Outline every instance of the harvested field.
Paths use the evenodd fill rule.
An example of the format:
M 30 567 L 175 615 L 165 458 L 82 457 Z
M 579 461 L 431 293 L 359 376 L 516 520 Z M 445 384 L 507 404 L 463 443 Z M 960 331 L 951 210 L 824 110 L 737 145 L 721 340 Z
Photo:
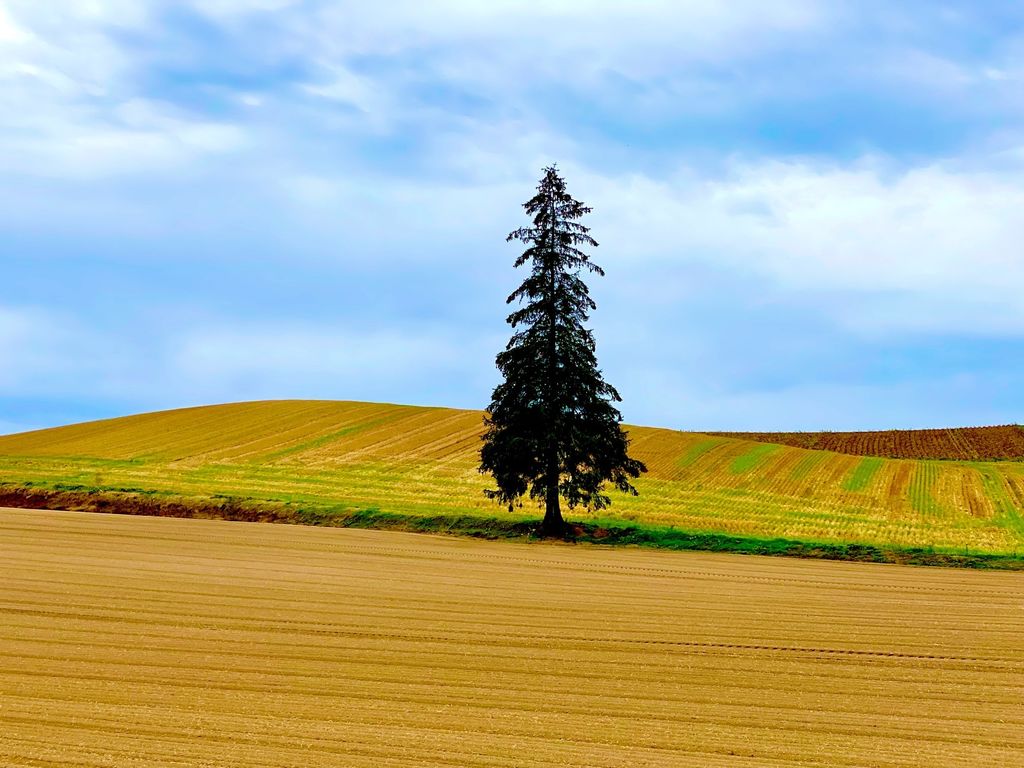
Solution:
M 767 443 L 856 455 L 911 459 L 952 460 L 977 461 L 1024 461 L 1024 428 L 1019 425 L 1002 425 L 998 426 L 964 428 L 844 432 L 713 432 L 708 434 Z
M 273 401 L 219 405 L 140 415 L 0 437 L 0 493 L 30 489 L 83 494 L 131 493 L 147 508 L 169 501 L 182 504 L 268 502 L 329 516 L 368 510 L 423 518 L 538 519 L 539 511 L 530 505 L 513 514 L 483 497 L 489 480 L 476 471 L 482 428 L 482 412 L 369 403 L 321 401 Z M 596 522 L 750 538 L 890 548 L 920 548 L 942 554 L 994 554 L 1013 558 L 1024 552 L 1024 464 L 1017 462 L 926 462 L 863 457 L 645 427 L 628 427 L 634 455 L 650 468 L 638 482 L 638 499 L 612 492 L 613 506 Z M 595 521 L 576 511 L 568 517 Z M 8 505 L 19 505 L 10 493 Z
M 588 766 L 876 766 L 1024 766 L 1024 619 L 1020 575 L 537 544 L 491 543 L 394 533 L 72 513 L 0 510 L 0 764 L 7 766 L 174 766 Z

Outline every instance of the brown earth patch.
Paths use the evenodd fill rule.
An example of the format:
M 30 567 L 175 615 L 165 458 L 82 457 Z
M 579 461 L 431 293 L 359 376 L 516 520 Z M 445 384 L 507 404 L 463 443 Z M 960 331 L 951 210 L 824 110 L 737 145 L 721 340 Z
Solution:
M 867 455 L 891 458 L 973 460 L 1024 460 L 1024 429 L 1019 425 L 1000 425 L 1000 426 L 945 429 L 870 431 L 858 432 L 711 432 L 706 434 L 780 444 L 809 449 L 824 450 L 855 455 Z
M 559 545 L 525 546 L 380 532 L 0 509 L 0 693 L 0 765 L 94 768 L 233 766 L 518 768 L 522 766 L 716 768 L 767 766 L 914 768 L 1024 765 L 1024 715 L 1019 696 L 1024 670 L 1019 575 Z

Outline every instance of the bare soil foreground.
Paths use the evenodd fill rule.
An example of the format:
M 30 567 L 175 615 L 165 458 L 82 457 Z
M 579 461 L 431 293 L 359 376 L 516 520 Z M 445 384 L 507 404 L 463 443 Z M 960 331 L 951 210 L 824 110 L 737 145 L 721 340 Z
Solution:
M 14 766 L 702 766 L 1024 766 L 1024 578 L 1017 574 L 546 544 L 495 543 L 398 533 L 76 513 L 1 510 L 0 526 L 0 766 Z

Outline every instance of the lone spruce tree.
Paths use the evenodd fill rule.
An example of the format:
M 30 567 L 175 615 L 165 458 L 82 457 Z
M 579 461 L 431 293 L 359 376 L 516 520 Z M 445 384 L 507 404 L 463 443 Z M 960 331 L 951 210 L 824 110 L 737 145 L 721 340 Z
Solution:
M 603 380 L 597 365 L 593 333 L 583 326 L 596 306 L 580 273 L 605 274 L 581 248 L 598 245 L 578 219 L 593 210 L 570 196 L 555 166 L 545 168 L 536 195 L 523 205 L 534 224 L 509 233 L 506 241 L 519 240 L 527 245 L 514 266 L 529 265 L 530 274 L 506 302 L 521 304 L 506 320 L 515 331 L 505 350 L 498 354 L 495 361 L 505 380 L 495 388 L 485 423 L 480 471 L 492 474 L 498 489 L 484 491 L 489 497 L 512 508 L 527 494 L 546 508 L 541 531 L 546 536 L 564 536 L 566 528 L 560 509 L 560 496 L 572 507 L 603 510 L 612 500 L 601 492 L 606 480 L 625 493 L 638 494 L 630 481 L 646 471 L 644 464 L 628 456 L 629 438 L 620 425 L 622 418 L 614 403 L 622 401 L 616 389 Z

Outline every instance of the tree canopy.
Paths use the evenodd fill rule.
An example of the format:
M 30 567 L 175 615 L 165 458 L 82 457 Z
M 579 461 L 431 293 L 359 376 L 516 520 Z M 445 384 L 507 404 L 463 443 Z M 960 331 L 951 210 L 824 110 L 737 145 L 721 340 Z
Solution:
M 587 227 L 578 220 L 593 210 L 570 196 L 556 166 L 545 167 L 535 195 L 523 205 L 533 224 L 511 232 L 505 241 L 520 241 L 527 246 L 515 263 L 515 267 L 529 266 L 529 275 L 506 300 L 520 305 L 506 319 L 515 331 L 505 349 L 496 356 L 496 364 L 505 379 L 494 390 L 485 423 L 480 471 L 492 475 L 498 488 L 485 491 L 489 497 L 512 508 L 527 495 L 545 506 L 542 533 L 559 537 L 566 531 L 559 500 L 564 497 L 570 508 L 604 509 L 612 502 L 602 491 L 606 481 L 625 493 L 638 494 L 630 480 L 638 477 L 647 467 L 628 455 L 629 437 L 621 427 L 622 416 L 614 404 L 622 401 L 617 390 L 605 381 L 597 367 L 595 336 L 585 325 L 596 306 L 581 275 L 586 273 L 604 276 L 604 271 L 591 261 L 584 248 L 599 246 Z

